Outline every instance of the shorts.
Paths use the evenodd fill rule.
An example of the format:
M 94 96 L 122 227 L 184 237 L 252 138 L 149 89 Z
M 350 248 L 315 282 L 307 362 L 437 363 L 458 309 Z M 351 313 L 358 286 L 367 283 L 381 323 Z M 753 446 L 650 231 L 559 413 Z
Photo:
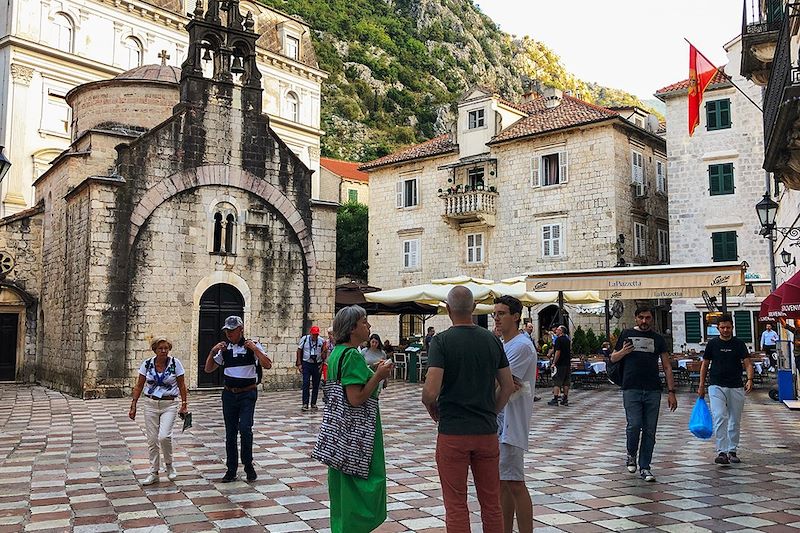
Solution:
M 552 378 L 552 385 L 555 387 L 562 387 L 570 384 L 570 380 L 571 368 L 568 366 L 558 366 L 556 376 Z
M 500 481 L 524 481 L 524 449 L 510 444 L 500 443 L 499 463 Z

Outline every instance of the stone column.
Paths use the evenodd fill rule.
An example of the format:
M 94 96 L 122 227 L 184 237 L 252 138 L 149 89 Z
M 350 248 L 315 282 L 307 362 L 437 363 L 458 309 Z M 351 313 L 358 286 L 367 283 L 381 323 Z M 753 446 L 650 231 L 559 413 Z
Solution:
M 6 178 L 5 194 L 2 199 L 2 215 L 6 216 L 23 210 L 27 206 L 24 194 L 24 172 L 26 167 L 22 158 L 29 156 L 24 151 L 24 145 L 26 137 L 26 127 L 29 117 L 26 116 L 29 87 L 34 72 L 32 68 L 12 62 L 10 69 L 13 80 L 9 102 L 11 125 L 8 140 L 9 145 L 5 147 L 6 157 L 12 162 L 12 166 Z

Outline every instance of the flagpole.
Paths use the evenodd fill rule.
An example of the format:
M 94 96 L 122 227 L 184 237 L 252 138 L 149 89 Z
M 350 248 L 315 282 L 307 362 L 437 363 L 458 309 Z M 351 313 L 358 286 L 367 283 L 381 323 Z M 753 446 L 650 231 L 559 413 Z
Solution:
M 760 111 L 763 113 L 763 109 L 741 88 L 736 84 L 730 76 L 725 73 L 723 69 L 715 66 L 716 70 L 736 89 L 750 102 Z M 706 60 L 709 64 L 714 65 L 714 64 L 695 47 L 696 53 Z M 689 40 L 684 37 L 685 41 L 692 46 L 694 46 Z

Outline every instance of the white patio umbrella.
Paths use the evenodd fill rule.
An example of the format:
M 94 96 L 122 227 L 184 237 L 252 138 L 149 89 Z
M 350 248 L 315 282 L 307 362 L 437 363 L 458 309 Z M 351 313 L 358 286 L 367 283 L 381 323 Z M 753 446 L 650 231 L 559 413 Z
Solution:
M 403 302 L 412 302 L 437 305 L 441 302 L 445 302 L 449 291 L 456 286 L 464 286 L 471 291 L 476 302 L 490 301 L 494 296 L 490 289 L 492 283 L 491 280 L 481 280 L 460 276 L 459 278 L 434 279 L 432 283 L 374 292 L 365 294 L 365 299 L 369 301 L 387 304 Z
M 541 304 L 554 303 L 558 302 L 558 291 L 539 292 L 527 290 L 526 275 L 506 279 L 492 285 L 490 289 L 496 296 L 509 295 L 519 299 L 525 307 L 529 307 Z M 599 295 L 599 291 L 563 291 L 564 302 L 571 304 L 590 304 L 603 302 Z

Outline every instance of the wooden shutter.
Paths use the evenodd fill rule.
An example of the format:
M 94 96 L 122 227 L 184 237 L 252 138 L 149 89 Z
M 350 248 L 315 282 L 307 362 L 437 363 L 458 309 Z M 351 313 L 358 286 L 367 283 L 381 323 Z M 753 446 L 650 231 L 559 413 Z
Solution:
M 732 163 L 728 163 L 721 166 L 721 175 L 720 180 L 721 192 L 724 194 L 734 194 L 734 169 Z
M 411 180 L 411 187 L 412 191 L 409 206 L 415 206 L 419 205 L 419 183 L 417 179 Z
M 560 151 L 558 155 L 559 155 L 559 183 L 566 183 L 568 180 L 568 172 L 567 151 Z
M 753 342 L 752 330 L 751 313 L 748 311 L 734 311 L 734 330 L 736 337 L 745 342 Z
M 531 187 L 540 187 L 540 156 L 536 153 L 531 159 Z
M 729 98 L 724 100 L 719 100 L 717 103 L 717 111 L 719 119 L 718 126 L 720 128 L 726 128 L 731 126 L 731 119 L 730 102 Z
M 702 339 L 702 326 L 701 328 L 702 321 L 700 312 L 685 312 L 685 335 L 687 343 L 699 343 Z
M 709 130 L 718 129 L 717 110 L 717 101 L 710 101 L 706 103 L 706 113 L 707 129 Z
M 709 177 L 709 189 L 710 195 L 717 195 L 721 193 L 721 165 L 715 165 L 709 165 L 708 169 Z
M 725 232 L 725 255 L 726 259 L 724 260 L 733 261 L 738 260 L 737 238 L 737 234 L 734 230 L 730 232 Z
M 401 180 L 396 183 L 396 208 L 400 208 L 404 207 L 403 202 L 404 185 L 404 181 Z

